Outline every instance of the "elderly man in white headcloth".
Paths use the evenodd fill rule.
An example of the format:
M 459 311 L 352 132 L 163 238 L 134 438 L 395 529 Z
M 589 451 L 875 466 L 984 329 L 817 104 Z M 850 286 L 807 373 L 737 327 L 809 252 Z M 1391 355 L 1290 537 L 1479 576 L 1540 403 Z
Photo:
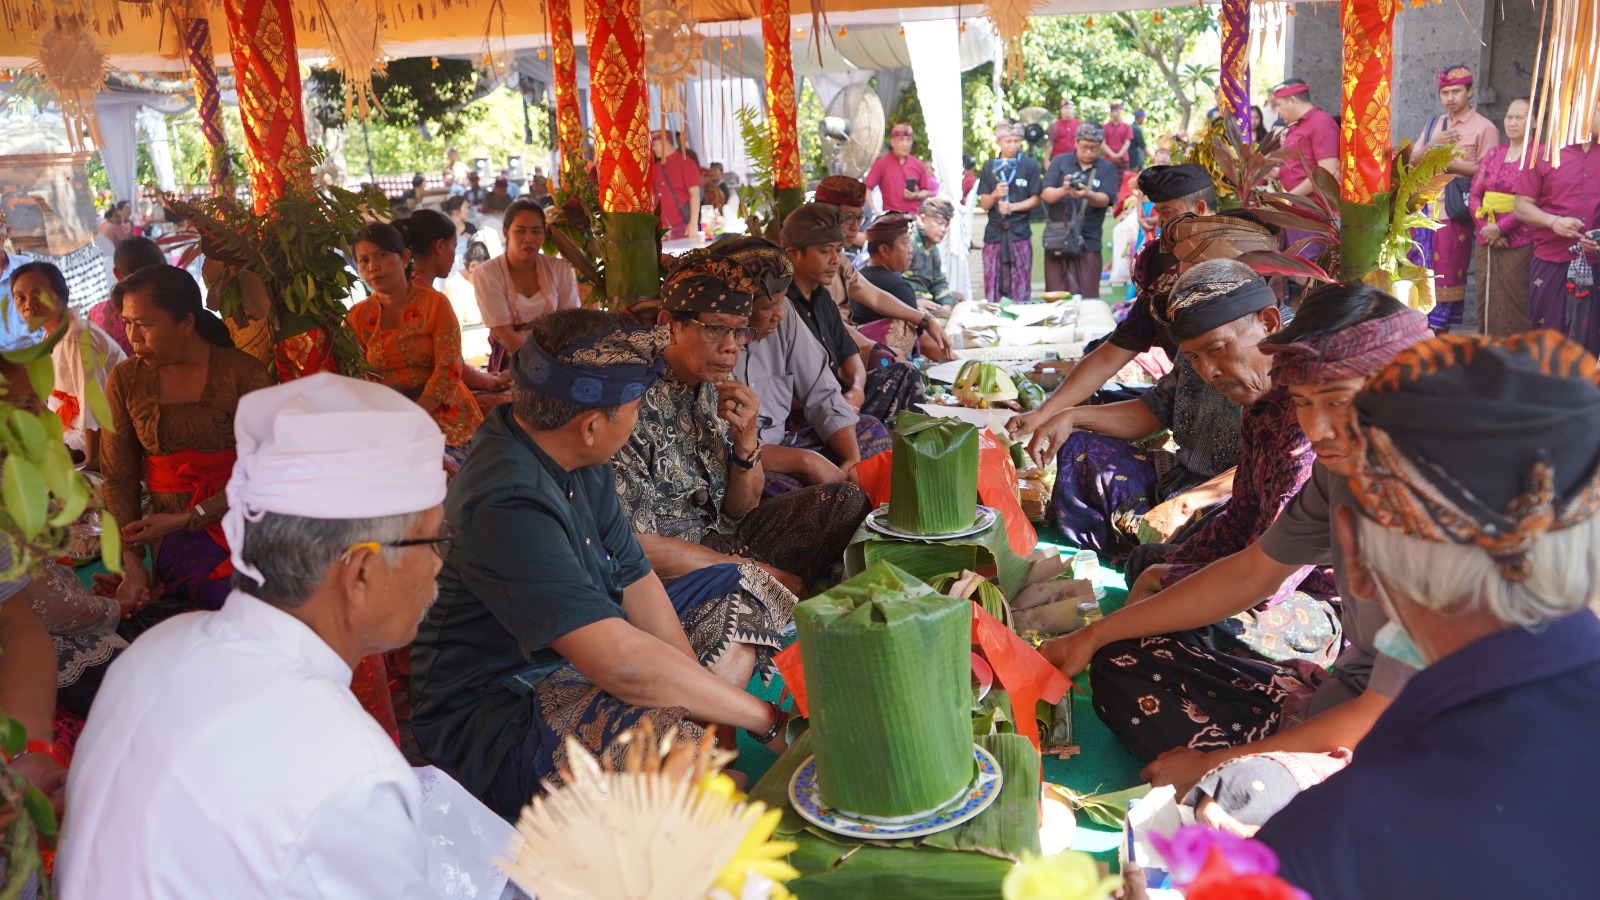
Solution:
M 450 542 L 442 527 L 444 437 L 427 413 L 388 387 L 321 373 L 242 397 L 235 422 L 238 458 L 228 488 L 227 532 L 235 569 L 232 592 L 222 610 L 177 616 L 145 633 L 110 669 L 76 749 L 57 875 L 61 896 L 86 898 L 357 897 L 430 897 L 418 781 L 397 747 L 348 690 L 354 665 L 364 656 L 409 644 L 436 592 L 434 580 Z

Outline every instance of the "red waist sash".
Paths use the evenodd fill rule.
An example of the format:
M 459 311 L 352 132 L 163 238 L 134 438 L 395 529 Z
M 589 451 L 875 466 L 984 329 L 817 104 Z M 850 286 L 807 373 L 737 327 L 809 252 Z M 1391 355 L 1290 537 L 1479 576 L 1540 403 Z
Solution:
M 145 473 L 148 489 L 153 493 L 188 493 L 192 495 L 187 507 L 193 508 L 206 498 L 222 490 L 230 479 L 237 452 L 231 448 L 217 451 L 183 450 L 162 456 L 145 456 Z M 207 526 L 206 532 L 221 548 L 230 548 L 219 520 Z M 218 579 L 230 576 L 233 570 L 231 560 L 224 560 L 208 577 Z

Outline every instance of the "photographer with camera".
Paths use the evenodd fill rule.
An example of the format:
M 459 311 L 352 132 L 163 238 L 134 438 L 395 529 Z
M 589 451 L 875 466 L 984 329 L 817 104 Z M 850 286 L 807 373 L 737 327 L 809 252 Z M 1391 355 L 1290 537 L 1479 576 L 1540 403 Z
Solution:
M 1103 265 L 1103 225 L 1107 209 L 1118 200 L 1120 174 L 1115 164 L 1103 156 L 1104 129 L 1097 123 L 1081 123 L 1077 129 L 1075 153 L 1059 155 L 1052 161 L 1045 175 L 1042 195 L 1048 219 L 1043 236 L 1045 291 L 1064 291 L 1098 299 Z

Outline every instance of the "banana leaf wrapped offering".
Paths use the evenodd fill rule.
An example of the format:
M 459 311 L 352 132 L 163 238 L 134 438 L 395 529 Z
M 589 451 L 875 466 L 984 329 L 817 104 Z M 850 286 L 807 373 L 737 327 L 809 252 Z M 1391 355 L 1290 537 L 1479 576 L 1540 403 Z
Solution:
M 949 534 L 972 526 L 977 514 L 979 451 L 979 436 L 976 426 L 956 419 L 902 413 L 892 439 L 890 506 L 888 515 L 890 527 L 905 533 L 923 535 Z
M 795 614 L 809 706 L 819 788 L 826 805 L 854 816 L 881 821 L 907 821 L 930 815 L 961 797 L 975 775 L 970 708 L 971 601 L 941 595 L 902 570 L 880 563 L 832 590 L 795 606 Z

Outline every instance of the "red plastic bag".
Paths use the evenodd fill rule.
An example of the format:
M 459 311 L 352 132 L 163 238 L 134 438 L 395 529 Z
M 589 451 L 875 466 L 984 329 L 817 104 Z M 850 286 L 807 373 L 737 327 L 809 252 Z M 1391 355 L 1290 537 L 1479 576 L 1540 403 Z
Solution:
M 979 502 L 993 509 L 1005 520 L 1009 546 L 1017 555 L 1024 556 L 1032 552 L 1038 544 L 1037 533 L 1022 510 L 1017 495 L 1017 472 L 1006 447 L 987 429 L 979 429 L 980 452 L 978 480 Z M 861 487 L 868 492 L 875 507 L 890 501 L 892 454 L 890 450 L 859 463 L 855 470 Z

